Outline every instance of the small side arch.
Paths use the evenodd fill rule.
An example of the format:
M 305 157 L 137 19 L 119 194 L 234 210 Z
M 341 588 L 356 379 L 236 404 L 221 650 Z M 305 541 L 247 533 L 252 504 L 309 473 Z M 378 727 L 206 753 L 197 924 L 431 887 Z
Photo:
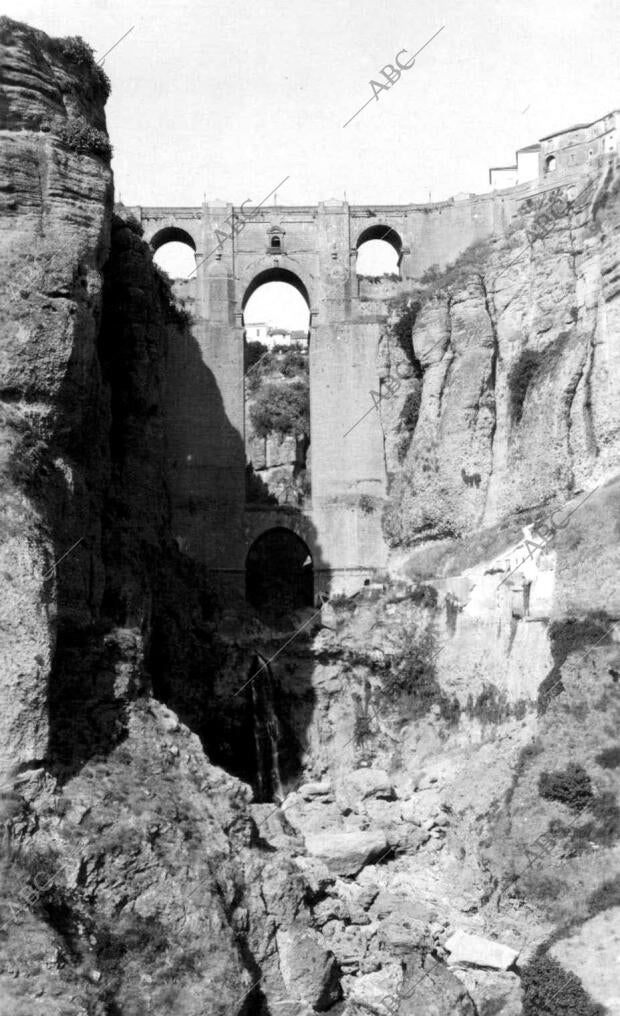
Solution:
M 150 241 L 151 249 L 155 252 L 164 245 L 170 243 L 181 243 L 187 245 L 196 253 L 196 244 L 192 236 L 186 231 L 176 226 L 168 226 L 160 229 L 153 235 Z
M 396 230 L 391 227 L 384 224 L 376 224 L 362 231 L 357 240 L 356 249 L 359 250 L 361 246 L 369 241 L 374 240 L 384 241 L 392 246 L 400 259 L 403 245 L 401 237 Z
M 357 240 L 356 247 L 356 275 L 361 276 L 399 276 L 403 245 L 401 237 L 394 228 L 383 224 L 375 224 L 362 231 Z
M 150 241 L 156 265 L 166 273 L 170 279 L 189 279 L 196 269 L 196 244 L 190 233 L 176 226 L 166 226 L 156 231 Z

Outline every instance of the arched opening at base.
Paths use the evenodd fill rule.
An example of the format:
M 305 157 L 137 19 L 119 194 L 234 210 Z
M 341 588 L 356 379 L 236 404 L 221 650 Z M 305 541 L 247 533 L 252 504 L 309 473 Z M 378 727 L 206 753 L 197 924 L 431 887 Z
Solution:
M 257 610 L 284 614 L 313 604 L 313 566 L 311 554 L 305 542 L 290 530 L 283 527 L 275 527 L 260 535 L 251 546 L 246 559 L 246 598 Z

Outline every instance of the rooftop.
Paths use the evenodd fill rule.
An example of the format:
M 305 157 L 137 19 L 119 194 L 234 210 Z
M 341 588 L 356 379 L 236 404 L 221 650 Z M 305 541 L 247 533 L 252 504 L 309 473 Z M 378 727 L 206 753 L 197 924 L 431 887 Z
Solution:
M 554 132 L 541 138 L 540 141 L 544 141 L 562 134 L 589 127 L 595 124 L 603 121 L 608 117 L 616 113 L 620 113 L 620 109 L 615 109 L 602 116 L 590 122 L 575 124 L 569 127 Z

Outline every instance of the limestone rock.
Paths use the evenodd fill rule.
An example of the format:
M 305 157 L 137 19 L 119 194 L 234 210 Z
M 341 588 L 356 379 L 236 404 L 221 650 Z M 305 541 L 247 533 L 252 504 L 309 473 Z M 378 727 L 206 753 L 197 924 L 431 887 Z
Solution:
M 419 810 L 414 799 L 402 800 L 400 809 L 402 818 L 404 821 L 419 825 L 420 824 L 419 815 Z
M 288 794 L 283 804 L 282 811 L 290 825 L 304 836 L 310 833 L 315 833 L 344 826 L 343 818 L 339 808 L 333 800 L 313 796 L 305 800 L 300 793 Z
M 286 931 L 279 931 L 276 938 L 281 972 L 286 987 L 291 996 L 307 1003 L 319 1011 L 327 1010 L 341 998 L 340 976 L 334 955 L 322 947 L 313 933 L 307 930 L 293 928 Z
M 330 929 L 329 945 L 337 959 L 339 966 L 344 972 L 349 973 L 359 970 L 361 964 L 367 952 L 369 937 L 368 930 L 357 926 L 345 926 L 337 921 Z
M 316 904 L 313 910 L 314 920 L 319 927 L 331 920 L 343 921 L 349 918 L 349 910 L 344 902 L 336 897 L 329 897 Z
M 415 954 L 407 961 L 397 1012 L 397 1016 L 459 1016 L 475 1016 L 475 1007 L 465 987 L 445 965 L 428 956 L 424 960 Z
M 367 864 L 384 856 L 389 848 L 385 835 L 381 831 L 371 830 L 352 830 L 354 831 L 323 832 L 306 836 L 306 846 L 309 854 L 324 861 L 330 871 L 337 874 L 354 876 Z
M 416 922 L 428 923 L 436 919 L 437 915 L 436 909 L 425 902 L 416 900 L 388 891 L 381 891 L 376 898 L 370 909 L 370 913 L 373 918 L 380 920 L 390 919 L 395 916 Z
M 368 798 L 376 798 L 391 799 L 394 795 L 392 786 L 388 775 L 384 770 L 372 768 L 362 768 L 354 771 L 346 775 L 337 789 L 337 799 L 343 808 L 353 810 L 358 810 L 361 802 Z
M 381 922 L 378 934 L 380 939 L 389 955 L 403 955 L 411 952 L 427 939 L 429 935 L 428 927 L 423 921 L 395 914 L 393 918 Z
M 325 863 L 318 858 L 305 856 L 299 856 L 293 859 L 296 867 L 301 873 L 312 894 L 316 896 L 327 891 L 329 887 L 333 885 L 335 878 L 334 874 L 330 871 Z
M 522 999 L 521 978 L 515 972 L 468 967 L 463 967 L 455 971 L 459 979 L 463 983 L 474 1002 L 479 1012 L 496 1012 L 502 1016 L 522 1016 Z
M 392 963 L 386 965 L 378 971 L 364 974 L 356 978 L 352 985 L 348 998 L 344 1016 L 351 1016 L 355 1014 L 368 1012 L 376 1016 L 392 1016 L 398 1003 L 398 998 L 403 976 L 400 964 Z
M 458 930 L 446 940 L 445 946 L 450 953 L 450 964 L 461 963 L 484 967 L 489 967 L 501 970 L 508 970 L 515 962 L 519 954 L 518 950 L 486 938 Z
M 309 782 L 300 786 L 297 791 L 304 800 L 311 800 L 316 797 L 322 797 L 324 798 L 330 795 L 332 790 L 331 782 L 326 780 L 327 781 L 315 782 Z

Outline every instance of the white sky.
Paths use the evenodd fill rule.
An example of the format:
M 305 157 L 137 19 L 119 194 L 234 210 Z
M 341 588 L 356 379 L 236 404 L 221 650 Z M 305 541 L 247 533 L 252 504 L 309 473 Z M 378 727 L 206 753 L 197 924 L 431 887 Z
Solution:
M 615 0 L 569 0 L 565 4 L 528 0 L 257 0 L 53 0 L 4 0 L 4 13 L 56 35 L 80 34 L 101 54 L 133 24 L 136 28 L 104 62 L 114 88 L 108 106 L 108 125 L 114 147 L 115 185 L 125 204 L 199 204 L 203 198 L 260 202 L 285 175 L 290 177 L 278 193 L 278 204 L 312 202 L 345 195 L 354 203 L 409 202 L 443 198 L 460 191 L 485 191 L 488 166 L 510 163 L 516 148 L 575 121 L 593 119 L 619 105 L 619 19 Z M 372 94 L 369 82 L 402 48 L 413 54 L 443 24 L 445 28 L 389 91 L 381 92 L 344 130 L 342 125 Z

